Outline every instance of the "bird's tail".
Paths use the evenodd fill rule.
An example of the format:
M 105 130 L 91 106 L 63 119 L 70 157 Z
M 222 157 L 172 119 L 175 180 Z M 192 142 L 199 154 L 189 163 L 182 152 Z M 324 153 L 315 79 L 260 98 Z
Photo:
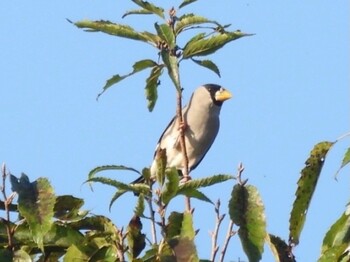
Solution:
M 145 181 L 145 180 L 143 176 L 138 177 L 136 180 L 135 180 L 130 183 L 132 184 L 138 184 L 146 182 Z

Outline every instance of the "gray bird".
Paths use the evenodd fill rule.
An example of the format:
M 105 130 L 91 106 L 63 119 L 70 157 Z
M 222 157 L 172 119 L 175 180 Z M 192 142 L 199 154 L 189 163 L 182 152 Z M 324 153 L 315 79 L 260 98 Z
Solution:
M 201 162 L 213 143 L 219 130 L 220 122 L 219 116 L 222 105 L 224 101 L 232 97 L 231 93 L 219 85 L 213 84 L 206 84 L 196 89 L 192 95 L 188 105 L 182 109 L 186 149 L 189 165 L 189 172 L 195 169 Z M 184 168 L 184 164 L 180 141 L 180 120 L 175 116 L 169 124 L 161 136 L 156 147 L 154 158 L 150 169 L 151 177 L 156 177 L 157 167 L 156 154 L 159 149 L 166 149 L 167 162 L 166 167 L 175 167 L 183 172 Z M 134 181 L 137 183 L 144 181 L 140 178 Z

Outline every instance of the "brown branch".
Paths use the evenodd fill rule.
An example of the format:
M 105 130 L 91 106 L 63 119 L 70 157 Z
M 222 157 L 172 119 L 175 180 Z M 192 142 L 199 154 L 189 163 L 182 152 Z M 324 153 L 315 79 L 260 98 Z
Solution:
M 117 251 L 118 261 L 123 262 L 125 262 L 124 251 L 125 253 L 124 246 L 124 242 L 126 235 L 123 234 L 123 228 L 120 229 L 120 230 L 116 227 L 115 226 L 119 240 L 116 244 L 117 248 L 116 253 Z
M 174 81 L 177 91 L 176 115 L 178 120 L 178 126 L 180 133 L 180 139 L 181 151 L 183 155 L 183 171 L 182 169 L 183 181 L 185 182 L 189 181 L 191 179 L 189 175 L 189 162 L 187 153 L 186 149 L 185 134 L 186 123 L 184 123 L 182 112 L 182 90 L 179 78 L 179 77 L 178 73 L 175 80 Z M 173 7 L 169 10 L 169 14 L 170 20 L 169 18 L 168 24 L 174 32 L 175 25 L 176 21 L 176 11 L 174 7 Z M 191 209 L 190 197 L 185 197 L 185 201 L 186 211 L 188 212 L 192 212 Z M 176 50 L 169 50 L 169 54 L 175 56 L 176 56 Z M 178 63 L 177 66 L 178 68 Z
M 149 206 L 150 217 L 151 223 L 152 243 L 153 244 L 157 244 L 156 226 L 155 218 L 154 213 L 155 215 L 155 211 L 153 209 L 152 199 L 152 195 L 148 196 L 146 196 L 147 202 Z
M 216 219 L 215 228 L 213 232 L 211 234 L 212 243 L 211 248 L 211 261 L 214 262 L 215 260 L 216 255 L 219 249 L 219 247 L 217 244 L 217 240 L 220 227 L 221 223 L 223 220 L 226 214 L 220 215 L 220 207 L 221 203 L 219 198 L 218 200 L 215 207 Z
M 232 236 L 233 236 L 237 233 L 234 231 L 233 230 L 233 226 L 234 224 L 232 220 L 231 219 L 228 228 L 228 230 L 226 236 L 221 252 L 221 256 L 220 257 L 219 262 L 224 262 L 224 258 L 227 250 L 228 245 Z
M 3 163 L 1 168 L 2 176 L 2 182 L 1 191 L 4 198 L 4 205 L 6 216 L 4 223 L 5 221 L 5 223 L 8 240 L 8 245 L 11 250 L 13 246 L 13 235 L 14 233 L 11 227 L 10 220 L 10 208 L 9 208 L 14 197 L 14 194 L 13 194 L 8 198 L 6 194 L 6 179 L 8 175 L 6 171 L 6 167 L 5 163 Z

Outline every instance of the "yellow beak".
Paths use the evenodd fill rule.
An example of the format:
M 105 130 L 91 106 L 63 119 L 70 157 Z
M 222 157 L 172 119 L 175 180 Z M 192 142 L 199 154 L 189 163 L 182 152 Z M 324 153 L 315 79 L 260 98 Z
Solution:
M 227 90 L 223 88 L 221 89 L 215 93 L 215 97 L 216 101 L 218 101 L 222 102 L 227 100 L 231 98 L 232 98 L 232 94 Z

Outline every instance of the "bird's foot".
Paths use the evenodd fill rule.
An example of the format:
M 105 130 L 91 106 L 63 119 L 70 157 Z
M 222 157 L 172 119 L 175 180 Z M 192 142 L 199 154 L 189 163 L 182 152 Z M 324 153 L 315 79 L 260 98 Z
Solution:
M 189 181 L 192 180 L 191 176 L 187 175 L 189 176 L 184 176 L 181 178 L 179 183 L 180 185 L 184 184 Z

